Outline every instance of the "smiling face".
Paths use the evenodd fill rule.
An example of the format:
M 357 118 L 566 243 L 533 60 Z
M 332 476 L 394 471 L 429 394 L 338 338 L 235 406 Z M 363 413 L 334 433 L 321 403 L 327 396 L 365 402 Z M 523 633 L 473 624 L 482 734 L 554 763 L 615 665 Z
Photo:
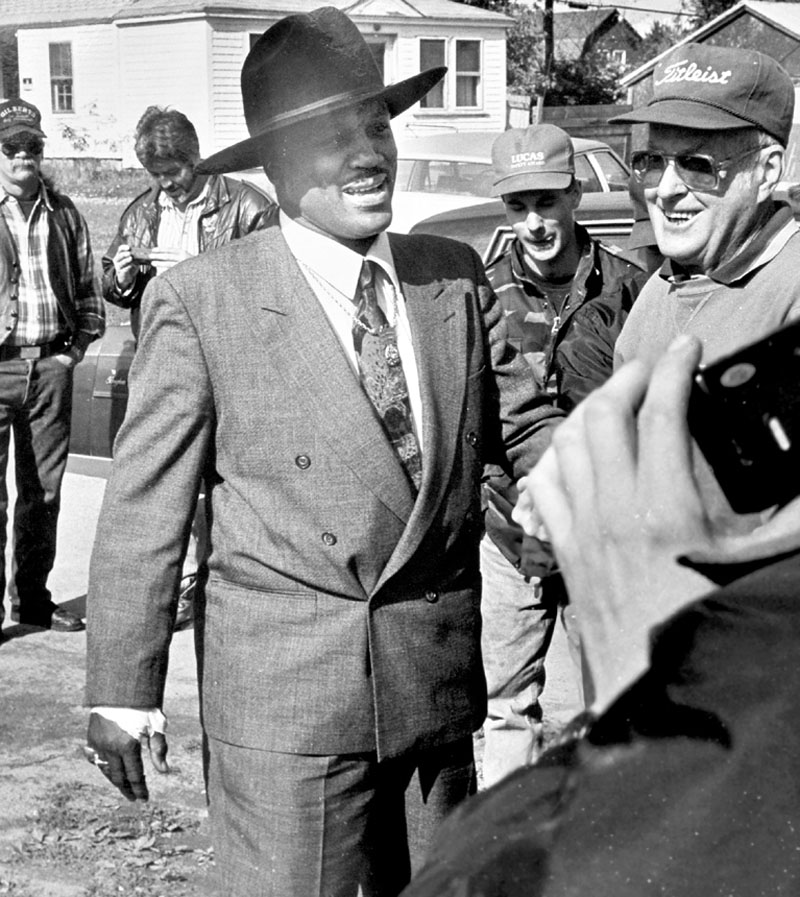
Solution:
M 674 164 L 668 164 L 657 186 L 644 189 L 659 250 L 666 256 L 694 273 L 708 274 L 734 257 L 757 230 L 757 223 L 762 211 L 760 206 L 770 195 L 780 176 L 781 151 L 775 148 L 758 150 L 758 134 L 752 127 L 731 131 L 701 131 L 662 125 L 650 125 L 648 149 L 669 154 L 689 152 L 712 156 L 719 162 L 739 156 L 752 147 L 754 151 L 729 166 L 728 173 L 716 189 L 705 191 L 689 189 L 676 172 Z
M 275 185 L 281 209 L 300 224 L 328 236 L 361 253 L 365 252 L 376 235 L 388 227 L 392 217 L 391 203 L 396 174 L 397 152 L 391 129 L 389 113 L 383 101 L 375 101 L 327 114 L 287 129 L 276 157 L 269 160 L 269 174 Z
M 574 213 L 580 203 L 581 195 L 580 183 L 575 179 L 569 188 L 561 190 L 537 190 L 512 193 L 503 196 L 507 219 L 522 247 L 526 264 L 537 274 L 546 279 L 571 276 L 576 270 L 580 255 L 575 229 Z

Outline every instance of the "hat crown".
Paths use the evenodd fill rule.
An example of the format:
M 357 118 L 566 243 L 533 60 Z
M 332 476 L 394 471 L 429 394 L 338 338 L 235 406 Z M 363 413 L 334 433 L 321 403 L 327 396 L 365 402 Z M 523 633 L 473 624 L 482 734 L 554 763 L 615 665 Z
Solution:
M 566 189 L 572 181 L 574 174 L 574 145 L 568 134 L 553 124 L 540 124 L 521 128 L 507 130 L 496 139 L 492 148 L 492 159 L 495 178 L 492 193 L 496 195 L 515 192 L 557 189 Z
M 384 91 L 381 74 L 368 46 L 355 24 L 345 15 L 333 7 L 323 7 L 310 13 L 288 16 L 269 28 L 254 45 L 245 61 L 241 75 L 241 84 L 245 117 L 250 135 L 255 136 L 284 119 L 300 118 L 302 113 L 323 105 L 330 107 L 338 100 L 350 103 Z M 309 66 L 309 60 L 314 60 L 314 66 Z
M 0 135 L 29 131 L 44 136 L 41 130 L 41 115 L 37 107 L 21 99 L 13 99 L 0 103 Z
M 274 144 L 274 134 L 291 125 L 345 109 L 372 99 L 384 101 L 390 118 L 400 114 L 424 96 L 447 73 L 444 67 L 431 68 L 389 86 L 384 85 L 382 75 L 367 43 L 354 23 L 341 11 L 333 7 L 322 7 L 309 13 L 287 16 L 268 29 L 252 47 L 242 68 L 241 87 L 245 118 L 250 137 L 201 161 L 196 169 L 203 173 L 219 173 L 244 169 L 262 165 L 269 146 Z
M 795 100 L 794 89 L 790 76 L 772 57 L 755 50 L 691 43 L 674 50 L 658 64 L 653 74 L 653 98 L 649 106 L 674 101 L 697 104 L 696 127 L 713 129 L 714 125 L 709 123 L 702 107 L 711 107 L 740 120 L 742 127 L 753 126 L 766 131 L 785 143 L 791 128 Z M 677 125 L 687 125 L 686 120 L 680 120 Z

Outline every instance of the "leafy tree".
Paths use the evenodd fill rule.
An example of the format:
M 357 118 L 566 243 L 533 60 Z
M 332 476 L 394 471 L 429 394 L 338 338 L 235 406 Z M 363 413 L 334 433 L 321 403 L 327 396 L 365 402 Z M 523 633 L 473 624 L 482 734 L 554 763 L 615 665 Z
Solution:
M 609 62 L 603 54 L 588 54 L 577 60 L 552 59 L 548 72 L 545 63 L 543 21 L 541 13 L 529 6 L 513 3 L 502 10 L 516 21 L 507 34 L 507 78 L 509 91 L 522 94 L 544 95 L 544 105 L 592 105 L 618 102 L 623 96 L 618 81 L 623 73 L 620 66 Z
M 636 51 L 635 57 L 637 65 L 649 60 L 672 47 L 685 37 L 690 28 L 686 25 L 671 25 L 660 22 L 655 22 L 648 33 L 644 36 L 642 42 Z
M 618 102 L 623 99 L 624 91 L 620 86 L 620 79 L 624 72 L 621 66 L 609 62 L 603 55 L 592 54 L 573 60 L 554 60 L 548 77 L 543 74 L 533 80 L 533 93 L 544 96 L 544 106 L 552 106 L 610 104 Z

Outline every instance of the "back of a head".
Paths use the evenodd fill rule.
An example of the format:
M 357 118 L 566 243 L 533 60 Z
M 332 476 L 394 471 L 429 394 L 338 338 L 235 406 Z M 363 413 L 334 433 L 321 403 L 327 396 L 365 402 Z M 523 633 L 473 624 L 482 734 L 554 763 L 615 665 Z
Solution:
M 194 163 L 200 158 L 199 142 L 195 128 L 189 119 L 180 111 L 157 106 L 150 106 L 145 111 L 137 124 L 135 132 L 135 153 L 141 164 L 148 170 L 157 161 L 174 161 L 180 163 Z

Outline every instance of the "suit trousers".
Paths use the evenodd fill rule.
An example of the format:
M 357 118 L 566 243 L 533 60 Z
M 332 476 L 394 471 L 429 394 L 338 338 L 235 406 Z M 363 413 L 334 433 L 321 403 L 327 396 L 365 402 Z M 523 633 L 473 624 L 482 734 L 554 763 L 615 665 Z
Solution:
M 10 436 L 13 431 L 15 474 L 17 493 L 13 517 L 13 544 L 12 575 L 8 588 L 12 604 L 32 613 L 50 608 L 51 594 L 47 587 L 47 579 L 55 560 L 61 487 L 68 457 L 71 417 L 73 372 L 53 356 L 41 359 L 13 359 L 0 362 L 0 622 L 3 618 L 2 599 L 6 579 L 4 564 L 8 510 L 6 475 L 10 451 Z
M 378 762 L 374 753 L 331 756 L 312 756 L 255 750 L 209 739 L 209 811 L 221 896 L 232 897 L 392 897 L 399 894 L 423 860 L 439 823 L 452 808 L 477 789 L 471 736 L 451 744 Z

